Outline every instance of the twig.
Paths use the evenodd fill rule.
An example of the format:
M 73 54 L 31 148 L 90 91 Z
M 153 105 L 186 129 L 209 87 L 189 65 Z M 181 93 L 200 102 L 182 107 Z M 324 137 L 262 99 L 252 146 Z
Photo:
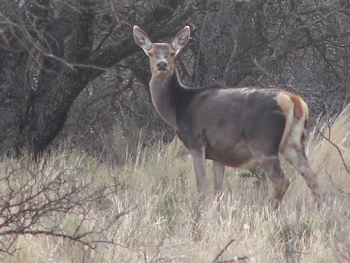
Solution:
M 331 176 L 329 174 L 328 176 L 329 180 L 331 183 L 333 188 L 334 188 L 340 192 L 344 194 L 346 194 L 350 196 L 350 193 L 348 193 L 344 191 L 335 185 L 335 184 Z
M 214 263 L 234 263 L 239 261 L 243 261 L 246 262 L 246 260 L 250 259 L 246 256 L 237 256 L 239 257 L 235 257 L 231 259 L 219 260 Z
M 212 262 L 213 263 L 217 262 L 217 261 L 228 247 L 236 240 L 232 239 L 226 244 L 226 245 L 215 258 Z
M 348 174 L 350 175 L 350 168 L 346 165 L 345 160 L 341 151 L 338 145 L 337 145 L 330 140 L 330 138 L 327 138 L 322 132 L 318 131 L 322 138 L 323 138 L 333 146 L 335 147 L 338 152 L 343 164 L 343 165 L 345 168 Z

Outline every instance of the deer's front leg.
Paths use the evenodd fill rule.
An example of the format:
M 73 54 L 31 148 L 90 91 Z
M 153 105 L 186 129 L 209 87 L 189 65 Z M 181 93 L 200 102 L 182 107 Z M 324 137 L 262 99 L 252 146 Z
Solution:
M 199 193 L 204 193 L 207 189 L 206 169 L 205 164 L 205 151 L 202 147 L 201 149 L 196 149 L 190 150 L 190 153 L 192 158 L 196 176 L 197 189 Z
M 223 189 L 223 184 L 225 167 L 224 165 L 217 162 L 213 160 L 213 164 L 214 182 L 214 188 L 215 194 L 220 195 Z

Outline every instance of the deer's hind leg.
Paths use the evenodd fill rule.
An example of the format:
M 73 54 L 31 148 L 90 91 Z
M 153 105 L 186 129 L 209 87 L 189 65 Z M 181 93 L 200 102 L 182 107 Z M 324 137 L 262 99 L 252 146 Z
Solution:
M 285 119 L 284 115 L 275 111 L 271 114 L 264 115 L 258 120 L 254 119 L 248 122 L 245 127 L 244 136 L 247 142 L 247 145 L 253 156 L 265 172 L 273 184 L 274 188 L 274 197 L 272 203 L 273 208 L 277 208 L 290 184 L 289 180 L 286 177 L 280 166 L 279 154 L 279 150 L 285 126 Z
M 281 167 L 279 158 L 278 153 L 271 155 L 266 155 L 260 151 L 252 150 L 253 155 L 267 175 L 274 187 L 274 196 L 272 202 L 272 208 L 277 209 L 285 194 L 290 184 L 289 179 L 285 175 Z
M 290 184 L 289 179 L 285 175 L 281 167 L 279 157 L 279 146 L 280 138 L 277 136 L 266 136 L 264 139 L 258 136 L 256 140 L 248 141 L 248 146 L 253 156 L 262 168 L 266 173 L 268 177 L 273 184 L 274 188 L 274 197 L 272 201 L 272 207 L 277 209 L 282 199 Z
M 294 143 L 292 144 L 287 143 L 283 148 L 281 154 L 285 157 L 288 162 L 292 164 L 296 171 L 301 174 L 312 193 L 315 198 L 316 202 L 320 205 L 322 200 L 322 192 L 320 188 L 317 180 L 316 175 L 310 166 L 307 158 L 305 153 L 304 144 L 298 145 Z

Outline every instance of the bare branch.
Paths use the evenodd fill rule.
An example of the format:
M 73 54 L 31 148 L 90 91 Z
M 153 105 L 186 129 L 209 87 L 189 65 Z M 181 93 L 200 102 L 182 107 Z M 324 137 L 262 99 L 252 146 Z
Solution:
M 344 191 L 340 188 L 335 185 L 334 181 L 331 176 L 332 175 L 328 175 L 328 178 L 331 183 L 333 188 L 334 188 L 340 192 L 344 194 L 346 194 L 350 196 L 350 193 L 348 193 Z
M 343 155 L 341 149 L 340 151 L 340 147 L 336 144 L 330 140 L 330 134 L 329 137 L 327 137 L 320 131 L 317 132 L 321 135 L 322 139 L 323 138 L 333 146 L 337 151 L 342 161 L 342 163 L 348 174 L 350 175 L 350 169 L 346 163 Z
M 18 163 L 9 170 L 6 176 L 0 179 L 0 185 L 1 189 L 5 189 L 0 194 L 0 252 L 4 252 L 8 254 L 13 254 L 17 249 L 15 242 L 19 236 L 26 235 L 45 235 L 67 239 L 83 244 L 89 248 L 94 249 L 98 243 L 104 243 L 123 246 L 119 244 L 111 238 L 101 238 L 106 235 L 99 235 L 107 231 L 116 226 L 116 222 L 121 221 L 123 217 L 131 212 L 136 208 L 126 209 L 125 208 L 111 216 L 109 223 L 101 225 L 97 225 L 94 229 L 86 230 L 85 224 L 92 220 L 96 220 L 95 215 L 91 214 L 92 207 L 102 202 L 108 202 L 110 196 L 114 196 L 123 186 L 119 184 L 111 184 L 96 188 L 90 183 L 84 183 L 75 178 L 80 173 L 85 171 L 81 169 L 75 168 L 45 166 L 33 168 L 29 167 L 25 164 Z M 61 219 L 69 215 L 77 221 L 76 226 L 70 230 L 64 230 Z M 21 178 L 20 182 L 17 178 Z
M 219 253 L 212 262 L 212 263 L 219 262 L 217 261 L 229 246 L 234 242 L 235 242 L 235 239 L 231 239 Z

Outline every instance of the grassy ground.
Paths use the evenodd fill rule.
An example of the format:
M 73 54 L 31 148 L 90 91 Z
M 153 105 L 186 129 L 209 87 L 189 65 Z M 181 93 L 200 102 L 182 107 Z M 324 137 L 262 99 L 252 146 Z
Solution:
M 89 185 L 90 189 L 97 189 L 116 182 L 122 186 L 115 194 L 111 194 L 106 198 L 92 204 L 88 213 L 88 218 L 81 226 L 79 231 L 87 231 L 97 229 L 102 226 L 109 226 L 93 237 L 100 240 L 112 239 L 120 245 L 101 243 L 93 250 L 79 243 L 66 239 L 44 235 L 20 235 L 14 245 L 20 249 L 11 256 L 0 252 L 0 262 L 212 262 L 216 260 L 224 262 L 345 262 L 349 258 L 350 192 L 350 175 L 343 163 L 350 167 L 350 106 L 342 116 L 337 119 L 333 125 L 325 125 L 323 130 L 324 138 L 315 131 L 311 134 L 312 139 L 307 148 L 311 165 L 317 173 L 321 184 L 328 194 L 328 204 L 319 210 L 316 209 L 312 196 L 304 181 L 288 164 L 284 164 L 284 169 L 292 183 L 284 198 L 281 206 L 276 212 L 270 209 L 269 202 L 272 192 L 270 181 L 259 181 L 255 178 L 243 178 L 239 176 L 240 170 L 227 169 L 226 173 L 224 194 L 219 203 L 209 192 L 205 201 L 200 203 L 195 187 L 195 177 L 190 157 L 180 142 L 176 140 L 169 145 L 160 144 L 139 151 L 122 166 L 114 167 L 78 152 L 68 153 L 61 149 L 38 164 L 27 164 L 26 169 L 15 169 L 23 178 L 33 173 L 41 174 L 43 180 L 52 180 L 57 174 L 64 173 L 75 182 Z M 81 214 L 68 213 L 57 217 L 54 213 L 42 218 L 48 224 L 58 223 L 66 231 L 80 224 Z M 13 160 L 4 160 L 0 165 L 1 175 L 20 165 Z M 210 163 L 208 161 L 208 178 L 212 179 Z M 126 211 L 130 211 L 118 219 L 114 216 Z M 4 183 L 0 190 L 6 191 Z M 334 146 L 328 141 L 331 130 L 330 139 Z

